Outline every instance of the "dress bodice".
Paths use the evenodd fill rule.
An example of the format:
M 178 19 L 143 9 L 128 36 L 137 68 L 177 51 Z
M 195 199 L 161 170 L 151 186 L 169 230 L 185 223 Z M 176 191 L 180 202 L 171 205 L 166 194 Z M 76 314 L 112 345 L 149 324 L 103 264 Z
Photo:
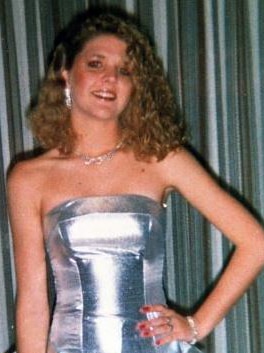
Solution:
M 156 347 L 152 339 L 142 339 L 135 329 L 136 323 L 146 318 L 138 311 L 143 304 L 165 304 L 162 280 L 165 234 L 165 213 L 163 208 L 155 201 L 147 197 L 138 195 L 120 195 L 118 196 L 90 197 L 80 198 L 68 201 L 51 210 L 45 217 L 45 241 L 55 279 L 56 303 L 50 334 L 50 350 L 59 353 L 148 353 L 191 352 L 192 346 L 176 343 L 169 346 Z

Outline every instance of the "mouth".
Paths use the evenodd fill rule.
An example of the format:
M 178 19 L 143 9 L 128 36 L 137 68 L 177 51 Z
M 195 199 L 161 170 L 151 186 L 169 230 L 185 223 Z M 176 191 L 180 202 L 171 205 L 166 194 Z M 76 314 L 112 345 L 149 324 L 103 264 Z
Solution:
M 97 90 L 92 92 L 93 95 L 98 98 L 104 100 L 112 101 L 116 99 L 116 95 L 113 91 L 102 89 L 104 90 Z

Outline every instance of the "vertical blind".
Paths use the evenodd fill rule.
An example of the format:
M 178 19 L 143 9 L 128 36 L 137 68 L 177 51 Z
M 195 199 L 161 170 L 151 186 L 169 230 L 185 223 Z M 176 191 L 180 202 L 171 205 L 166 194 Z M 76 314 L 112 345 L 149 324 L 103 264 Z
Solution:
M 264 117 L 264 2 L 259 0 L 102 0 L 0 0 L 0 143 L 1 147 L 0 162 L 0 207 L 1 218 L 0 259 L 0 353 L 8 352 L 14 341 L 14 307 L 15 285 L 11 240 L 6 208 L 5 184 L 7 171 L 14 162 L 27 156 L 34 147 L 33 139 L 27 127 L 26 114 L 32 98 L 36 96 L 40 81 L 44 74 L 55 36 L 74 14 L 94 5 L 118 7 L 138 17 L 142 28 L 152 39 L 162 60 L 181 112 L 185 116 L 195 153 L 201 161 L 218 179 L 221 184 L 249 208 L 260 220 L 264 215 Z M 173 193 L 169 198 L 167 235 L 167 278 L 168 298 L 182 309 L 195 310 L 213 284 L 229 258 L 232 246 L 228 241 L 179 195 Z M 202 343 L 201 348 L 205 353 L 264 353 L 264 278 L 262 274 L 211 335 Z

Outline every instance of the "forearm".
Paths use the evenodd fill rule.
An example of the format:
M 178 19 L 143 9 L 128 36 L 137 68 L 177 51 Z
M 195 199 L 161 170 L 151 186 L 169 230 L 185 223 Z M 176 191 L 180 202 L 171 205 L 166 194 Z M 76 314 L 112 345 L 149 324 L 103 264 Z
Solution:
M 210 294 L 202 305 L 197 311 L 194 316 L 197 322 L 199 329 L 199 337 L 201 339 L 208 335 L 213 329 L 223 318 L 231 308 L 243 294 L 263 267 L 264 263 L 263 252 L 264 254 L 263 243 L 261 243 L 259 248 L 257 245 L 250 252 L 246 247 L 237 249 L 234 253 L 226 269 L 214 289 Z
M 47 342 L 49 326 L 49 312 L 47 308 L 41 310 L 37 305 L 28 300 L 28 304 L 24 305 L 18 301 L 17 303 L 16 318 L 16 337 L 17 353 L 46 353 L 47 346 Z

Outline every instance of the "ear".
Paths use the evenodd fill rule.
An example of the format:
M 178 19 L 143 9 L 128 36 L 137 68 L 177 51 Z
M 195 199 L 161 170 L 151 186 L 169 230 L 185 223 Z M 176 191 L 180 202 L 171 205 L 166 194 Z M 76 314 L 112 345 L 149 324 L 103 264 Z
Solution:
M 69 87 L 69 71 L 68 71 L 64 69 L 65 70 L 62 70 L 61 74 L 63 79 L 65 80 L 66 86 L 67 87 Z

